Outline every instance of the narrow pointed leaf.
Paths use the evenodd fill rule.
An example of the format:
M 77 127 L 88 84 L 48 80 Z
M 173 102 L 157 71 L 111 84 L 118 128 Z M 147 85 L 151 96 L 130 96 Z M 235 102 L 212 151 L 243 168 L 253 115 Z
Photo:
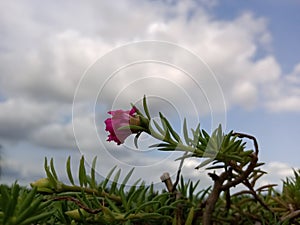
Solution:
M 95 171 L 96 164 L 97 158 L 97 157 L 98 156 L 94 157 L 92 164 L 91 173 L 91 187 L 94 188 L 96 187 Z
M 186 220 L 185 223 L 185 225 L 192 225 L 193 224 L 192 221 L 193 223 L 194 213 L 194 207 L 191 207 Z
M 156 128 L 160 133 L 161 135 L 165 135 L 165 131 L 160 127 L 157 121 L 153 120 L 152 120 Z
M 120 190 L 121 189 L 123 189 L 126 185 L 132 174 L 134 170 L 134 168 L 132 168 L 128 173 L 122 182 Z
M 207 165 L 213 161 L 215 159 L 210 158 L 203 161 L 203 162 L 196 167 L 196 169 L 198 169 Z
M 184 118 L 183 127 L 183 132 L 185 141 L 188 146 L 190 143 L 190 139 L 188 135 L 187 125 L 186 120 L 186 118 Z
M 178 142 L 182 141 L 180 139 L 180 137 L 172 127 L 169 121 L 164 117 L 163 118 L 163 119 L 167 127 L 171 134 L 177 142 Z
M 86 171 L 84 163 L 84 156 L 82 156 L 80 161 L 79 170 L 79 180 L 80 186 L 87 186 L 87 178 Z
M 147 104 L 146 97 L 144 94 L 143 101 L 143 106 L 145 113 L 149 120 L 151 119 Z
M 69 156 L 67 160 L 66 167 L 66 169 L 68 177 L 69 180 L 72 185 L 75 185 L 71 170 L 71 157 Z
M 58 179 L 58 178 L 57 174 L 55 170 L 53 159 L 54 158 L 51 158 L 50 163 L 50 168 L 53 176 L 57 181 Z
M 135 212 L 137 213 L 142 209 L 146 207 L 146 206 L 155 205 L 157 204 L 158 206 L 160 203 L 160 201 L 149 201 L 151 202 L 146 202 L 141 205 L 137 208 Z
M 116 189 L 119 178 L 121 173 L 121 169 L 119 169 L 115 175 L 114 178 L 113 182 L 111 186 L 110 193 L 114 193 Z
M 186 154 L 180 157 L 175 159 L 175 161 L 181 160 L 184 159 L 189 158 L 194 156 L 194 154 Z
M 137 141 L 138 143 L 138 138 L 139 138 L 142 132 L 140 132 L 136 134 L 134 138 L 134 144 L 137 149 L 138 149 L 138 145 Z
M 148 131 L 143 127 L 135 125 L 127 125 L 125 126 L 119 127 L 118 130 L 128 130 L 128 129 L 132 130 L 143 131 Z
M 107 185 L 107 184 L 110 180 L 110 178 L 113 173 L 117 167 L 118 166 L 114 166 L 110 171 L 104 181 L 102 185 L 103 187 L 103 189 L 105 189 Z
M 176 147 L 176 145 L 174 145 L 167 143 L 157 143 L 159 144 L 154 144 L 149 146 L 149 148 L 153 148 L 166 147 Z
M 105 197 L 106 202 L 107 202 L 112 210 L 118 213 L 121 213 L 121 210 L 117 207 L 115 203 L 109 199 L 110 198 Z

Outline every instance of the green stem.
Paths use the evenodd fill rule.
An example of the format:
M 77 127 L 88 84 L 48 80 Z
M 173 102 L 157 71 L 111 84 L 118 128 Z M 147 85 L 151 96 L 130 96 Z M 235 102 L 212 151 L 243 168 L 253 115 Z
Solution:
M 169 139 L 165 139 L 165 137 L 152 129 L 148 132 L 147 133 L 154 138 L 159 140 L 176 146 L 177 147 L 173 150 L 179 151 L 183 151 L 197 154 L 198 155 L 203 155 L 203 151 L 199 149 L 195 148 L 194 147 L 185 145 L 180 142 L 179 143 L 175 142 L 174 141 Z

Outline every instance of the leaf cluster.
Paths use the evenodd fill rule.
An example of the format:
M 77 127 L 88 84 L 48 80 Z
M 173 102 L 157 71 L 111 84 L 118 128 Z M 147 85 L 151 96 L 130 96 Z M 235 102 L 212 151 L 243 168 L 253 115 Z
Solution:
M 198 186 L 200 182 L 187 181 L 181 176 L 177 191 L 180 195 L 179 199 L 172 193 L 163 191 L 159 192 L 155 190 L 154 185 L 147 185 L 139 179 L 131 186 L 127 185 L 132 174 L 132 170 L 120 181 L 121 171 L 114 166 L 104 179 L 97 183 L 95 174 L 96 158 L 93 162 L 89 173 L 82 157 L 78 170 L 78 184 L 76 184 L 71 168 L 71 161 L 69 157 L 66 164 L 66 170 L 70 184 L 66 184 L 60 180 L 56 172 L 53 160 L 45 161 L 45 169 L 47 177 L 32 183 L 33 188 L 22 187 L 16 183 L 10 186 L 0 184 L 0 224 L 130 224 L 178 224 L 178 212 L 180 212 L 182 225 L 200 224 L 205 210 L 204 206 L 212 189 L 209 187 L 201 190 Z M 270 208 L 266 209 L 254 198 L 250 190 L 244 190 L 230 195 L 230 206 L 228 206 L 227 197 L 225 191 L 218 199 L 212 217 L 214 224 L 300 224 L 300 218 L 299 195 L 300 171 L 294 170 L 294 177 L 283 180 L 283 192 L 277 192 L 271 184 L 254 189 L 259 198 Z M 257 181 L 257 177 L 253 176 L 248 182 Z

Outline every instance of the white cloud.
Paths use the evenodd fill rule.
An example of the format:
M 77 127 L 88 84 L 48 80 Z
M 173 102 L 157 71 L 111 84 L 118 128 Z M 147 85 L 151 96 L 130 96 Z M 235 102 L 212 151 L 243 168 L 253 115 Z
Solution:
M 204 59 L 215 72 L 223 89 L 228 105 L 237 104 L 247 108 L 251 105 L 255 106 L 261 89 L 260 84 L 280 79 L 280 67 L 274 58 L 270 55 L 255 61 L 254 58 L 258 48 L 267 48 L 271 41 L 271 36 L 267 29 L 266 19 L 254 17 L 250 12 L 245 12 L 235 19 L 230 21 L 219 21 L 213 18 L 199 5 L 195 6 L 195 2 L 189 1 L 167 6 L 161 3 L 151 4 L 146 3 L 138 4 L 127 3 L 114 6 L 105 3 L 81 4 L 72 7 L 75 12 L 80 12 L 85 23 L 81 20 L 76 23 L 70 19 L 72 14 L 63 12 L 48 2 L 50 8 L 56 9 L 56 16 L 43 11 L 37 14 L 46 20 L 39 21 L 32 19 L 35 8 L 31 9 L 22 4 L 16 5 L 12 3 L 8 4 L 13 10 L 18 10 L 23 7 L 27 13 L 23 21 L 13 20 L 6 14 L 2 15 L 8 23 L 13 23 L 16 27 L 27 26 L 32 26 L 35 30 L 34 34 L 22 33 L 21 37 L 28 41 L 34 37 L 37 42 L 30 42 L 31 48 L 27 51 L 12 48 L 11 54 L 2 54 L 2 63 L 6 65 L 3 69 L 2 81 L 7 80 L 3 92 L 10 96 L 21 94 L 35 99 L 71 102 L 77 84 L 84 71 L 98 56 L 102 55 L 117 44 L 132 40 L 154 39 L 172 41 L 188 47 Z M 246 91 L 240 94 L 237 101 L 232 94 L 232 87 L 236 88 L 241 83 L 251 89 L 251 95 Z M 95 80 L 91 80 L 86 88 L 86 92 L 98 87 L 94 87 Z M 17 58 L 21 59 L 18 68 L 14 67 L 10 62 Z M 16 34 L 7 30 L 6 37 L 17 38 Z M 193 12 L 190 19 L 186 19 L 193 7 L 198 7 Z M 132 8 L 137 14 L 127 14 L 128 8 Z M 177 55 L 177 62 L 185 60 Z M 98 6 L 102 13 L 95 13 Z M 18 38 L 16 43 L 21 44 L 22 40 Z M 118 12 L 116 16 L 107 12 Z M 147 82 L 150 87 L 155 85 L 155 80 L 153 84 Z M 12 47 L 10 41 L 6 45 Z M 137 15 L 143 15 L 137 20 Z M 43 37 L 37 40 L 36 36 Z M 48 28 L 44 26 L 47 21 Z M 250 99 L 250 103 L 244 104 Z M 24 73 L 23 77 L 18 75 Z
M 148 40 L 158 40 L 172 42 L 190 49 L 208 64 L 214 72 L 223 91 L 228 109 L 237 105 L 249 110 L 262 106 L 273 111 L 300 111 L 300 64 L 296 65 L 294 71 L 288 75 L 283 75 L 280 64 L 272 54 L 272 36 L 268 30 L 266 19 L 257 17 L 250 12 L 244 12 L 232 20 L 220 20 L 210 15 L 205 7 L 212 7 L 208 1 L 204 0 L 198 5 L 193 1 L 180 1 L 176 4 L 168 4 L 158 1 L 153 2 L 125 1 L 116 4 L 100 1 L 55 4 L 55 2 L 39 3 L 35 1 L 23 2 L 0 2 L 0 28 L 1 32 L 0 43 L 0 94 L 3 99 L 0 103 L 0 135 L 2 139 L 24 140 L 40 146 L 59 149 L 75 148 L 72 125 L 70 121 L 72 102 L 77 85 L 83 73 L 98 58 L 116 47 L 131 41 Z M 76 137 L 85 149 L 96 149 L 99 144 L 96 127 L 101 123 L 94 125 L 94 116 L 104 119 L 104 115 L 94 115 L 94 102 L 101 107 L 100 113 L 105 113 L 110 107 L 129 106 L 130 102 L 139 101 L 143 94 L 149 95 L 153 112 L 162 111 L 179 121 L 184 117 L 193 115 L 202 116 L 210 112 L 210 107 L 222 111 L 225 102 L 216 93 L 218 86 L 207 70 L 196 68 L 195 63 L 185 54 L 163 48 L 146 50 L 141 48 L 116 57 L 111 57 L 111 61 L 103 62 L 105 70 L 90 71 L 91 78 L 81 81 L 83 85 L 79 92 L 81 98 L 76 99 L 74 126 L 79 128 Z M 138 64 L 124 69 L 108 80 L 111 70 L 123 63 L 141 58 L 151 57 L 163 60 L 169 57 L 174 64 L 200 76 L 200 88 L 192 79 L 177 68 L 160 64 Z M 105 139 L 104 128 L 100 136 Z M 138 160 L 121 155 L 128 160 Z M 262 51 L 262 56 L 257 54 Z M 69 121 L 64 121 L 67 116 Z
M 281 77 L 281 79 L 277 79 L 276 82 L 273 82 L 267 86 L 267 100 L 266 104 L 269 110 L 276 112 L 300 112 L 300 64 L 297 64 L 291 73 L 287 75 Z
M 293 169 L 291 166 L 285 163 L 280 162 L 276 161 L 271 161 L 273 162 L 266 163 L 262 168 L 263 170 L 267 172 L 268 173 L 258 180 L 257 187 L 270 184 L 278 184 L 278 189 L 281 189 L 282 187 L 282 181 L 286 179 L 288 177 L 293 177 Z M 298 169 L 296 168 L 294 168 L 294 169 Z
M 247 109 L 251 109 L 255 106 L 257 99 L 257 91 L 258 93 L 256 86 L 252 83 L 248 82 L 244 82 L 242 83 L 238 83 L 233 87 L 232 92 L 232 99 L 237 101 L 235 102 L 241 105 Z
M 73 133 L 72 124 L 62 125 L 64 124 L 50 124 L 43 127 L 35 130 L 30 138 L 31 138 L 32 142 L 41 146 L 47 147 L 53 149 L 71 149 L 76 150 L 77 148 L 75 138 Z
M 22 138 L 28 137 L 31 132 L 46 124 L 53 122 L 57 117 L 59 110 L 55 112 L 54 111 L 55 104 L 44 104 L 31 101 L 27 99 L 20 98 L 16 99 L 12 98 L 14 99 L 9 99 L 0 103 L 0 133 L 2 138 L 12 139 L 16 140 Z

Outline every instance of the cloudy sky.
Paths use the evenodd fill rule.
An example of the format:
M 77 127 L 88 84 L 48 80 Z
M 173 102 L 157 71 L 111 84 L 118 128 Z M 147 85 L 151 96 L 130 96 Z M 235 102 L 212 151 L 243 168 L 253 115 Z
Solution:
M 118 5 L 106 1 L 27 1 L 0 1 L 0 131 L 2 182 L 11 183 L 17 179 L 22 185 L 43 176 L 43 157 L 54 158 L 61 177 L 65 177 L 64 164 L 68 156 L 72 155 L 74 170 L 82 153 L 89 160 L 97 155 L 99 175 L 105 175 L 115 164 L 125 172 L 136 166 L 135 178 L 142 177 L 148 182 L 159 182 L 159 176 L 166 171 L 174 174 L 178 165 L 174 160 L 179 154 L 159 152 L 147 149 L 147 144 L 154 140 L 146 136 L 140 137 L 140 150 L 133 149 L 131 137 L 121 146 L 105 142 L 106 135 L 103 121 L 107 118 L 106 112 L 113 109 L 130 107 L 130 103 L 140 104 L 144 94 L 148 95 L 151 114 L 155 117 L 159 111 L 164 113 L 180 133 L 183 118 L 187 118 L 190 127 L 195 127 L 198 122 L 210 133 L 220 122 L 226 132 L 233 130 L 248 133 L 257 137 L 260 147 L 260 160 L 266 162 L 264 169 L 269 172 L 262 182 L 278 182 L 291 173 L 291 168 L 299 168 L 298 143 L 300 127 L 300 47 L 298 43 L 300 32 L 298 24 L 300 4 L 297 0 L 279 1 L 260 1 L 256 0 L 245 2 L 231 0 L 167 1 L 118 1 Z M 205 181 L 205 171 L 197 171 L 193 169 L 199 161 L 190 160 L 185 163 L 184 176 L 193 179 L 201 177 Z

